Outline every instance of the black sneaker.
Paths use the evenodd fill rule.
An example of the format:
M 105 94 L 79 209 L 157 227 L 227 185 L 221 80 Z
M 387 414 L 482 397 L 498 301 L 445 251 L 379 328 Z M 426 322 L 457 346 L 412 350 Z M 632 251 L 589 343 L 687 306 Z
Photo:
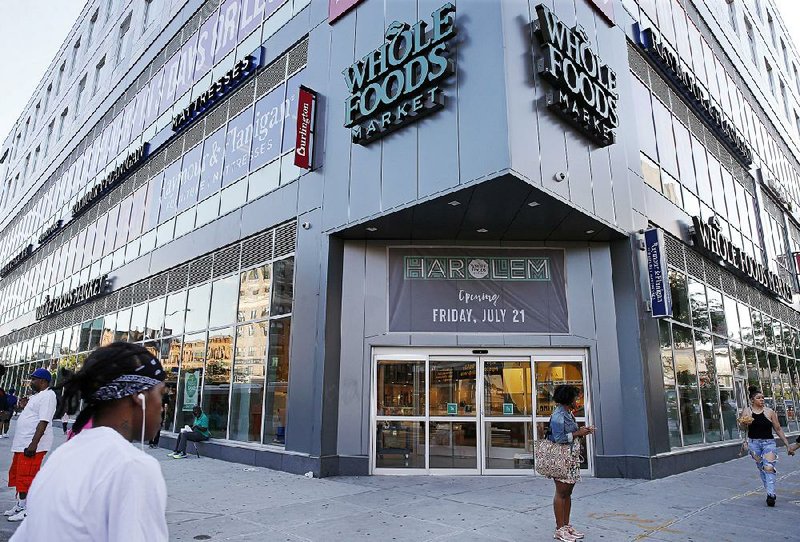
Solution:
M 776 496 L 774 495 L 767 495 L 766 500 L 767 506 L 772 507 L 774 507 L 776 502 Z

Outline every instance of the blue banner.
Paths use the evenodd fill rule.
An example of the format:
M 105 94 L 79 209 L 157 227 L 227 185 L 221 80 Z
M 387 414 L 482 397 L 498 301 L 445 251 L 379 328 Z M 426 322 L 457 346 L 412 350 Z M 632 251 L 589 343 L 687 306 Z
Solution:
M 650 297 L 653 317 L 663 317 L 672 316 L 672 304 L 670 287 L 668 281 L 668 271 L 662 231 L 654 228 L 644 232 L 645 240 L 650 290 Z

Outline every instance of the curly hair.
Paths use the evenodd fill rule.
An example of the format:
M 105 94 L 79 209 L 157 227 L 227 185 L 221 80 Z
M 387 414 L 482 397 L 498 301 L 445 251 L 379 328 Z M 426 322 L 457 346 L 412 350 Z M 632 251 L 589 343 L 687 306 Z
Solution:
M 560 405 L 568 406 L 572 404 L 580 394 L 580 392 L 577 387 L 570 385 L 558 385 L 553 392 L 553 400 Z
M 153 354 L 142 346 L 124 342 L 115 342 L 109 345 L 97 348 L 90 353 L 80 370 L 74 373 L 65 371 L 63 383 L 56 388 L 62 392 L 62 400 L 66 411 L 70 413 L 76 412 L 82 399 L 84 404 L 73 425 L 73 431 L 77 434 L 96 413 L 102 409 L 103 402 L 93 400 L 93 395 L 97 390 L 121 376 L 128 374 L 133 374 L 136 369 L 154 358 Z

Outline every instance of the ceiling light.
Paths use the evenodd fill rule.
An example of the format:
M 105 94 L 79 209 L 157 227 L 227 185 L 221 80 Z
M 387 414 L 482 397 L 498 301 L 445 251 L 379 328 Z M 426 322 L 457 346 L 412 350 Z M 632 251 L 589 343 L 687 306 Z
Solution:
M 540 204 L 539 202 L 533 201 L 528 203 L 528 206 L 533 207 L 539 206 Z
M 589 229 L 591 230 L 586 230 L 585 233 L 589 235 L 590 235 L 595 233 L 595 230 Z
M 475 230 L 479 233 L 487 233 L 488 231 L 488 230 L 484 228 L 482 228 Z
M 456 200 L 451 200 L 453 201 L 448 202 L 448 205 L 452 206 L 456 206 L 460 205 L 460 202 Z
M 374 232 L 378 230 L 377 229 L 376 227 L 366 227 L 366 230 L 370 232 Z

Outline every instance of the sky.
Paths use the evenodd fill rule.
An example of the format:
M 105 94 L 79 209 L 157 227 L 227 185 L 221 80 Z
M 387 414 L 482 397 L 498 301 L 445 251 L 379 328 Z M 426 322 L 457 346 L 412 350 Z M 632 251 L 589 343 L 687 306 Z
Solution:
M 0 100 L 0 145 L 4 140 L 26 104 L 79 14 L 87 0 L 0 0 L 0 49 L 3 53 L 0 59 L 0 71 L 4 79 L 2 100 Z M 774 0 L 782 13 L 782 18 L 793 39 L 796 53 L 800 56 L 800 0 Z

